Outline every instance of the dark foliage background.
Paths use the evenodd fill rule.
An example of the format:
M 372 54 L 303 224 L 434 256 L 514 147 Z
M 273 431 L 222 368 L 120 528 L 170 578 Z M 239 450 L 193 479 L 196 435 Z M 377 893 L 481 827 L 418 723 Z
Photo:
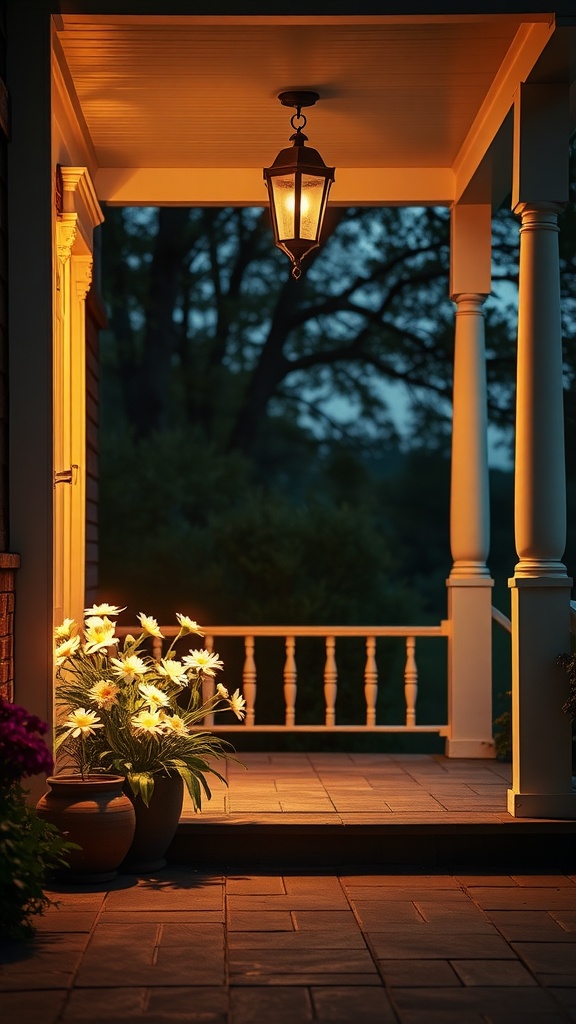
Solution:
M 267 211 L 248 209 L 107 209 L 103 230 L 103 288 L 110 320 L 101 345 L 101 596 L 171 623 L 179 610 L 207 623 L 380 624 L 437 622 L 446 614 L 445 580 L 449 572 L 449 463 L 454 314 L 448 295 L 449 212 L 441 209 L 337 209 L 328 218 L 324 242 L 298 283 L 291 278 L 287 259 L 273 247 Z M 495 604 L 508 611 L 507 580 L 514 568 L 512 473 L 506 469 L 513 441 L 518 223 L 506 210 L 494 218 L 494 293 L 485 304 L 490 424 L 499 441 L 502 467 L 491 472 L 492 540 L 490 566 L 496 581 Z M 566 410 L 570 523 L 573 517 L 576 483 L 574 355 L 576 216 L 571 204 L 562 215 L 561 255 L 564 302 Z M 431 680 L 421 692 L 420 715 L 442 716 L 445 685 L 443 654 L 419 647 L 421 677 Z M 298 661 L 304 715 L 317 713 L 322 695 L 311 691 L 315 653 L 304 647 Z M 402 663 L 397 644 L 380 645 L 379 668 L 383 683 L 392 675 L 401 698 Z M 345 663 L 340 673 L 343 715 L 357 715 L 362 689 Z M 496 693 L 506 689 L 507 655 L 505 638 L 497 637 Z M 394 715 L 398 701 L 383 684 L 380 713 Z M 260 699 L 263 715 L 273 714 L 279 698 Z M 570 530 L 566 563 L 574 566 L 574 530 Z M 261 654 L 275 675 L 279 654 Z

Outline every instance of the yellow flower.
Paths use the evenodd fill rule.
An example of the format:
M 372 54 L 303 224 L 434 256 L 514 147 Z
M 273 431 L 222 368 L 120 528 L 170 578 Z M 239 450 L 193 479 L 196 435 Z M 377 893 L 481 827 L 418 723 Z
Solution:
M 161 712 L 157 711 L 144 710 L 132 717 L 131 722 L 133 728 L 136 733 L 162 734 L 164 720 Z
M 103 726 L 96 712 L 82 708 L 79 708 L 69 714 L 68 718 L 63 724 L 67 727 L 72 738 L 76 738 L 80 736 L 87 736 L 93 734 L 95 729 L 104 727 Z
M 240 694 L 239 689 L 238 688 L 229 699 L 230 701 L 230 707 L 239 720 L 243 720 L 245 716 L 244 708 L 246 703 L 244 698 Z
M 126 609 L 124 607 L 120 608 L 120 607 L 106 603 L 103 603 L 99 605 L 94 604 L 92 607 L 84 610 L 84 616 L 109 616 L 111 615 L 116 616 Z
M 164 716 L 164 724 L 167 730 L 176 732 L 177 733 L 187 733 L 187 726 L 183 719 L 179 715 L 175 714 L 171 716 Z
M 223 663 L 216 653 L 212 653 L 206 650 L 190 650 L 190 654 L 183 658 L 183 664 L 188 668 L 193 668 L 202 671 L 204 674 L 212 676 L 215 674 L 215 670 L 219 670 L 223 668 Z
M 62 624 L 54 628 L 54 637 L 57 639 L 67 639 L 77 632 L 77 624 L 73 618 L 66 618 Z
M 93 653 L 105 647 L 118 644 L 118 638 L 114 636 L 115 624 L 106 617 L 93 616 L 86 619 L 85 624 L 85 635 L 86 641 L 85 650 L 87 654 Z
M 117 696 L 119 692 L 119 686 L 114 682 L 109 680 L 101 679 L 89 690 L 89 695 L 94 702 L 101 708 L 109 709 L 116 701 Z
M 159 674 L 167 677 L 173 682 L 181 686 L 185 686 L 189 681 L 184 668 L 181 662 L 171 659 L 162 659 L 160 664 L 157 669 Z
M 176 613 L 176 618 L 180 626 L 181 633 L 183 636 L 190 633 L 194 633 L 200 636 L 204 635 L 201 628 L 197 622 L 180 613 Z
M 151 709 L 159 709 L 169 704 L 169 697 L 165 693 L 155 686 L 151 684 L 139 683 L 138 689 Z
M 136 655 L 130 655 L 119 658 L 110 658 L 113 673 L 120 679 L 127 682 L 132 682 L 136 677 L 145 675 L 148 667 L 144 661 Z
M 80 644 L 80 637 L 77 635 L 64 640 L 61 644 L 56 647 L 55 654 L 55 660 L 56 666 L 62 665 L 68 658 L 72 657 L 77 650 Z
M 139 613 L 137 616 L 140 622 L 142 628 L 147 635 L 163 638 L 163 635 L 159 628 L 157 620 L 153 616 L 148 616 L 143 613 Z

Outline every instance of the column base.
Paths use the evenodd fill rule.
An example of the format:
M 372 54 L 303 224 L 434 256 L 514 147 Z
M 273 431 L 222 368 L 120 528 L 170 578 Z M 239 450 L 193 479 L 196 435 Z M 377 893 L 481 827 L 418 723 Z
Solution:
M 450 758 L 482 758 L 487 759 L 496 757 L 496 750 L 494 741 L 491 739 L 487 740 L 469 739 L 454 739 L 446 738 L 445 755 Z
M 492 724 L 492 621 L 491 608 L 493 580 L 483 578 L 452 577 L 447 581 L 449 632 L 447 656 L 448 678 L 448 712 L 449 734 L 445 748 L 446 756 L 452 758 L 495 758 Z
M 515 817 L 530 818 L 560 819 L 571 820 L 576 819 L 576 792 L 561 794 L 533 793 L 521 793 L 509 788 L 507 792 L 507 808 L 509 813 Z

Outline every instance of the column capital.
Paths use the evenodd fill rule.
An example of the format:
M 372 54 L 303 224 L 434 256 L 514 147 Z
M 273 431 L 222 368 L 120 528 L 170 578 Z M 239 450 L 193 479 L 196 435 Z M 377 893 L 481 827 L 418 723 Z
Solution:
M 93 259 L 91 256 L 78 256 L 73 258 L 73 271 L 77 297 L 79 301 L 84 301 L 88 293 L 92 281 Z
M 62 264 L 66 263 L 70 257 L 76 239 L 78 214 L 72 213 L 63 213 L 58 218 L 56 222 L 56 246 L 58 258 Z
M 457 313 L 470 313 L 483 314 L 483 306 L 486 300 L 488 293 L 472 292 L 463 292 L 451 295 L 452 301 L 457 305 Z
M 513 209 L 513 213 L 520 217 L 522 222 L 521 229 L 525 227 L 529 227 L 533 224 L 541 229 L 548 227 L 554 230 L 559 230 L 557 220 L 564 207 L 564 204 L 550 201 L 542 201 L 540 202 L 520 202 L 515 205 Z

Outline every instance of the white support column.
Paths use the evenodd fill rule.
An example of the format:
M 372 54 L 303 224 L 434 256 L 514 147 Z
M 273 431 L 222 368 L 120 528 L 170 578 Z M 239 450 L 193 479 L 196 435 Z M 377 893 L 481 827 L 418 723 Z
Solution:
M 453 565 L 447 584 L 450 631 L 448 643 L 448 719 L 450 730 L 446 743 L 446 754 L 450 757 L 495 757 L 495 748 L 492 736 L 492 650 L 491 593 L 493 584 L 486 562 L 490 542 L 486 379 L 483 304 L 491 286 L 490 263 L 491 211 L 489 206 L 456 206 L 452 212 L 451 295 L 456 307 L 454 372 L 450 534 Z
M 63 166 L 59 168 L 56 177 L 56 207 L 55 237 L 57 260 L 55 303 L 54 350 L 54 612 L 56 623 L 69 616 L 81 622 L 85 602 L 86 478 L 86 387 L 85 302 L 92 278 L 93 229 L 103 218 L 87 168 Z
M 70 409 L 71 417 L 70 442 L 70 465 L 72 469 L 72 483 L 70 489 L 71 513 L 70 559 L 70 588 L 69 601 L 70 615 L 80 622 L 85 605 L 86 566 L 86 402 L 78 402 L 77 395 L 86 395 L 86 298 L 92 281 L 93 255 L 79 255 L 71 257 L 71 297 L 70 320 L 72 344 L 70 355 L 70 371 L 71 391 L 73 398 Z
M 508 792 L 508 811 L 518 817 L 576 818 L 576 797 L 572 788 L 570 720 L 560 709 L 569 692 L 566 676 L 556 665 L 557 654 L 569 650 L 569 601 L 572 582 L 562 561 L 566 534 L 566 497 L 564 455 L 562 349 L 557 216 L 562 203 L 567 199 L 568 151 L 567 91 L 562 86 L 522 86 L 516 99 L 515 162 L 513 206 L 521 218 L 520 247 L 516 436 L 515 528 L 518 563 L 510 583 L 512 590 L 512 688 L 513 770 L 512 787 Z

